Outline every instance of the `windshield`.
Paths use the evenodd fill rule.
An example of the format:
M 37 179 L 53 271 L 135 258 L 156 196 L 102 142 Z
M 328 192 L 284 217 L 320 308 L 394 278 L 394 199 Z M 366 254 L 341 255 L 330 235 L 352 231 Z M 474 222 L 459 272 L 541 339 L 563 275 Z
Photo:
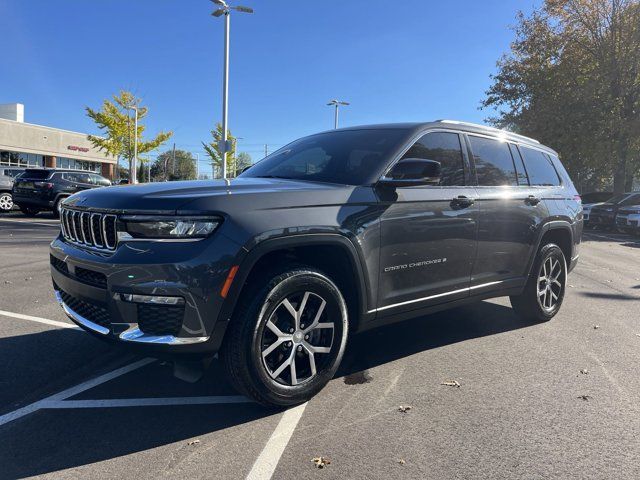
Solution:
M 617 204 L 619 203 L 629 195 L 627 194 L 618 194 L 607 200 L 606 203 Z
M 353 185 L 362 185 L 374 183 L 390 160 L 389 154 L 398 147 L 407 134 L 407 129 L 380 129 L 346 130 L 323 133 L 303 138 L 292 143 L 273 153 L 244 172 L 240 177 L 269 178 L 281 178 Z

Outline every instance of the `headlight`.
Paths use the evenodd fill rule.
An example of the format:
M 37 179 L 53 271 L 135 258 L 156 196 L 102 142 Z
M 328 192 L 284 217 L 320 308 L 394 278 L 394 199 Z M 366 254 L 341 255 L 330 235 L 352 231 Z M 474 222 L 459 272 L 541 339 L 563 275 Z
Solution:
M 154 217 L 133 215 L 131 216 L 125 216 L 120 218 L 121 224 L 119 228 L 119 239 L 125 240 L 133 238 L 146 239 L 192 239 L 205 238 L 214 232 L 223 220 L 218 217 Z

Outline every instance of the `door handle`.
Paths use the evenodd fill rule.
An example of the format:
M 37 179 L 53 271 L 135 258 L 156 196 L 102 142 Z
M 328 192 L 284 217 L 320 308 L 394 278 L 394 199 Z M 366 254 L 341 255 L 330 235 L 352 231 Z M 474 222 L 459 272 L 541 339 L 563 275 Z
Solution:
M 525 199 L 525 203 L 528 205 L 533 206 L 535 206 L 540 203 L 541 199 L 535 196 L 531 195 Z
M 475 203 L 475 200 L 465 196 L 458 196 L 451 201 L 451 207 L 454 209 L 460 209 L 467 208 L 471 206 Z

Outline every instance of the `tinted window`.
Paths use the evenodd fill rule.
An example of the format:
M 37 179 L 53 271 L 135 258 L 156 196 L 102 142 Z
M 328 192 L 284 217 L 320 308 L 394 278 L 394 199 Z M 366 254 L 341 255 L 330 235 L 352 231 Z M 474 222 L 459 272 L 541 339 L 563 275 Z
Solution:
M 610 192 L 589 192 L 591 193 L 582 194 L 581 196 L 583 204 L 589 204 L 593 203 L 606 202 L 614 195 Z
M 512 144 L 509 145 L 511 151 L 512 157 L 516 166 L 516 173 L 517 177 L 518 185 L 529 185 L 528 177 L 525 169 L 523 160 L 516 146 Z
M 635 194 L 631 195 L 620 203 L 620 205 L 624 206 L 635 205 L 640 204 L 640 194 Z
M 90 176 L 92 181 L 95 185 L 104 186 L 110 186 L 111 184 L 108 180 L 103 177 L 99 175 L 92 175 Z
M 302 138 L 273 153 L 244 172 L 239 177 L 285 178 L 354 185 L 370 184 L 376 181 L 389 161 L 389 154 L 400 145 L 407 133 L 405 129 L 365 129 L 329 132 Z
M 547 186 L 560 185 L 560 179 L 549 157 L 542 152 L 541 151 L 525 147 L 520 147 L 529 177 L 531 185 L 542 186 Z
M 35 179 L 46 179 L 50 176 L 52 172 L 48 170 L 36 170 L 26 169 L 25 174 L 24 173 L 23 178 Z
M 478 185 L 485 186 L 517 185 L 517 179 L 513 159 L 510 152 L 509 145 L 505 142 L 493 139 L 483 137 L 469 136 L 475 164 L 478 180 Z
M 448 186 L 465 185 L 463 155 L 459 135 L 455 133 L 443 132 L 431 132 L 422 137 L 404 154 L 403 158 L 414 158 L 432 160 L 440 163 L 441 173 L 439 185 L 444 186 Z

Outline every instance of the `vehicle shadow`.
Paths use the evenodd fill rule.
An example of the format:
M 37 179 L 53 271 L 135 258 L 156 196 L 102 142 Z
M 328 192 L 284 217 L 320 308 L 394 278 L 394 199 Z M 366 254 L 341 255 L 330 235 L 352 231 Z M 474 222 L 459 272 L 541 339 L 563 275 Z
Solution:
M 216 432 L 224 438 L 216 438 L 216 444 L 231 445 L 237 442 L 236 430 L 226 430 L 273 415 L 279 412 L 250 403 L 222 405 L 201 405 L 43 410 L 0 427 L 0 442 L 4 445 L 0 452 L 1 478 L 22 478 L 74 468 L 182 442 L 183 446 L 171 446 L 171 452 L 186 447 L 188 440 Z M 534 325 L 518 318 L 510 308 L 493 303 L 482 302 L 475 304 L 423 317 L 355 335 L 351 339 L 337 378 L 346 382 L 371 368 L 420 352 L 472 339 L 528 327 Z M 215 361 L 203 380 L 195 384 L 184 383 L 172 377 L 169 366 L 156 362 L 90 390 L 74 398 L 90 399 L 222 395 L 234 395 L 233 391 L 224 379 L 219 363 Z M 22 348 L 32 345 L 60 345 L 58 336 L 71 334 L 53 330 L 17 338 Z M 16 342 L 16 337 L 0 339 L 0 361 L 8 342 Z M 80 367 L 84 362 L 80 356 L 73 360 Z M 40 367 L 38 374 L 47 375 Z M 57 355 L 64 355 L 59 346 Z M 86 352 L 86 362 L 92 356 Z
M 609 243 L 614 242 L 622 246 L 633 248 L 640 248 L 640 237 L 623 233 L 594 230 L 583 231 L 582 240 L 584 242 L 590 242 L 601 243 L 605 242 Z

